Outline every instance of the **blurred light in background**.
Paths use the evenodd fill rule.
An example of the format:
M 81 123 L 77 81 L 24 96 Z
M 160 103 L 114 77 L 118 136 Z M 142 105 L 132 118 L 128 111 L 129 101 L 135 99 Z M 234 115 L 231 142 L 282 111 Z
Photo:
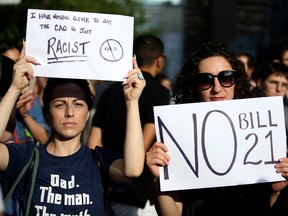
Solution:
M 0 5 L 11 5 L 18 4 L 22 1 L 20 0 L 0 0 Z

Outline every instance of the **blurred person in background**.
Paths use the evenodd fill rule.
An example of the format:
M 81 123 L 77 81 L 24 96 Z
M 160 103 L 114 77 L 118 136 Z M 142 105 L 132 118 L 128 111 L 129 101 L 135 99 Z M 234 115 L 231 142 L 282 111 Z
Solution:
M 158 74 L 156 77 L 157 80 L 165 87 L 170 91 L 171 91 L 172 85 L 172 83 L 169 77 L 164 74 L 160 73 L 162 74 Z
M 278 62 L 282 63 L 288 66 L 288 41 L 277 41 L 269 44 L 267 46 L 264 50 L 263 54 L 263 58 L 262 60 L 267 63 Z
M 245 70 L 247 74 L 250 79 L 250 82 L 253 87 L 254 88 L 255 88 L 257 84 L 255 80 L 254 79 L 254 73 L 256 65 L 256 59 L 251 54 L 247 53 L 240 53 L 237 55 L 237 59 L 240 60 L 244 63 Z
M 286 40 L 282 41 L 279 41 L 271 42 L 265 49 L 263 53 L 263 59 L 264 64 L 267 63 L 271 63 L 276 62 L 286 64 L 284 65 L 288 66 L 288 41 Z M 284 97 L 284 106 L 285 110 L 288 110 L 288 89 Z M 257 71 L 256 75 L 259 76 Z M 261 71 L 258 72 L 261 73 Z
M 12 81 L 13 67 L 15 62 L 11 59 L 4 55 L 0 55 L 0 87 L 1 85 L 0 92 L 0 105 L 1 107 L 0 112 L 1 118 L 0 131 L 1 143 L 7 143 L 11 141 L 13 134 L 15 130 L 16 122 L 16 102 L 20 93 L 13 97 L 13 93 L 11 86 Z M 9 199 L 5 206 L 5 216 L 14 216 L 18 215 L 18 205 L 17 200 Z M 0 178 L 1 186 L 2 184 L 2 179 Z
M 288 89 L 288 68 L 285 64 L 276 62 L 272 62 L 274 63 L 265 63 L 260 66 L 259 65 L 258 72 L 257 84 L 259 91 L 259 95 L 257 95 L 261 97 L 274 96 L 285 96 L 286 92 Z
M 273 96 L 281 96 L 283 97 L 283 101 L 285 101 L 286 94 L 288 90 L 288 66 L 282 63 L 276 62 L 272 62 L 274 63 L 267 63 L 261 64 L 257 70 L 259 71 L 258 74 L 257 84 L 258 92 L 258 96 L 262 97 Z M 286 131 L 287 141 L 288 139 L 288 107 L 284 105 L 284 111 L 285 117 Z
M 0 42 L 0 53 L 8 57 L 13 60 L 14 60 L 14 62 L 18 61 L 18 60 L 20 56 L 20 49 L 12 43 L 8 42 Z
M 42 110 L 41 101 L 36 91 L 37 90 L 34 86 L 38 83 L 35 77 L 28 88 L 27 86 L 22 92 L 16 104 L 17 111 L 16 116 L 16 128 L 13 134 L 12 138 L 10 142 L 20 143 L 18 144 L 24 143 L 28 141 L 33 141 L 43 144 L 47 142 L 50 135 L 50 127 L 47 123 L 44 117 Z M 1 43 L 1 54 L 7 56 L 15 62 L 19 59 L 20 55 L 20 51 L 17 47 L 10 43 Z M 43 88 L 41 85 L 39 89 Z M 46 82 L 46 79 L 42 80 Z
M 145 151 L 147 151 L 154 142 L 156 138 L 153 107 L 159 105 L 168 105 L 170 100 L 169 90 L 162 85 L 155 77 L 163 71 L 165 63 L 164 45 L 160 38 L 149 34 L 145 34 L 137 37 L 134 41 L 133 51 L 136 56 L 139 68 L 140 68 L 146 81 L 146 85 L 139 100 L 139 106 L 141 122 L 144 139 Z M 97 105 L 95 114 L 93 119 L 88 142 L 89 147 L 93 149 L 97 146 L 101 146 L 122 154 L 125 138 L 125 118 L 126 120 L 125 102 L 121 82 L 115 82 L 108 87 L 102 94 Z M 107 194 L 107 208 L 106 215 L 115 216 L 157 215 L 154 207 L 153 186 L 150 173 L 145 166 L 143 174 L 129 185 L 126 190 L 122 191 L 112 190 Z

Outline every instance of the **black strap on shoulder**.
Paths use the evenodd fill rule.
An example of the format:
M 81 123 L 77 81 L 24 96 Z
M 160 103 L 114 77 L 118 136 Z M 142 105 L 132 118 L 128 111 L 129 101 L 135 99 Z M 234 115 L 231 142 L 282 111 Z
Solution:
M 96 149 L 92 149 L 94 150 L 91 150 L 92 154 L 97 165 L 98 166 L 101 177 L 102 185 L 102 191 L 103 195 L 104 207 L 106 204 L 106 191 L 107 191 L 103 183 L 104 183 L 104 180 L 105 182 L 103 175 L 104 177 L 103 172 L 99 159 Z
M 23 215 L 28 216 L 29 214 L 30 209 L 34 190 L 36 177 L 39 164 L 39 150 L 35 147 L 29 160 L 23 168 L 10 189 L 4 199 L 4 203 L 6 204 L 7 202 L 11 197 L 15 189 L 25 174 L 26 172 L 26 176 L 24 184 L 23 190 L 19 199 L 19 203 L 20 207 L 22 210 Z M 24 205 L 24 199 L 29 182 L 30 178 L 31 180 L 31 185 L 27 200 L 26 207 Z
M 92 152 L 92 154 L 94 158 L 99 169 L 100 169 L 100 164 L 99 160 L 98 155 L 95 149 L 91 150 Z

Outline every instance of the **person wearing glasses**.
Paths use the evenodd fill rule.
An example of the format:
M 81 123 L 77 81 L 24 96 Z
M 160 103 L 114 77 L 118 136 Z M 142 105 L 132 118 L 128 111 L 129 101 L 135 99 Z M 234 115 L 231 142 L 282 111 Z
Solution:
M 284 96 L 286 93 L 288 89 L 288 68 L 285 64 L 278 62 L 275 62 L 271 63 L 263 63 L 263 64 L 259 66 L 258 70 L 257 87 L 259 92 L 259 96 Z
M 272 42 L 264 49 L 263 56 L 263 61 L 267 63 L 271 63 L 275 62 L 278 63 L 282 63 L 287 66 L 288 66 L 288 41 L 286 40 L 282 41 L 276 41 Z M 284 97 L 284 103 L 285 109 L 288 109 L 288 89 Z
M 166 145 L 157 141 L 146 154 L 146 163 L 154 177 L 155 191 L 157 198 L 156 208 L 159 215 L 168 216 L 177 216 L 184 215 L 201 216 L 220 215 L 222 216 L 241 215 L 245 216 L 250 215 L 276 215 L 273 208 L 278 201 L 278 197 L 286 186 L 288 181 L 274 183 L 260 184 L 242 185 L 178 191 L 160 192 L 159 185 L 159 166 L 165 166 L 169 164 L 170 158 L 168 149 Z M 242 62 L 222 44 L 209 42 L 201 45 L 198 50 L 193 53 L 180 72 L 176 77 L 175 85 L 172 96 L 176 104 L 230 100 L 254 97 L 250 82 Z M 276 165 L 276 172 L 280 172 L 288 180 L 288 159 L 283 158 L 280 163 Z M 287 211 L 282 210 L 288 205 L 279 205 L 277 215 L 287 215 Z
M 283 97 L 284 107 L 285 119 L 286 129 L 286 133 L 288 136 L 288 107 L 285 103 L 285 97 L 287 93 L 288 89 L 288 68 L 285 64 L 278 62 L 274 62 L 270 63 L 264 63 L 260 65 L 257 69 L 258 78 L 257 79 L 257 91 L 260 97 L 275 96 L 281 96 Z

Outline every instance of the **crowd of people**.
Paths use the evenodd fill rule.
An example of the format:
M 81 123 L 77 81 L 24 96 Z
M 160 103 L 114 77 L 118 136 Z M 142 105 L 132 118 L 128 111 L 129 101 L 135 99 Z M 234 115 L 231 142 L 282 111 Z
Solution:
M 31 64 L 38 65 L 37 56 L 26 56 L 24 44 L 21 50 L 8 43 L 0 45 L 1 57 L 1 82 L 0 109 L 1 118 L 0 127 L 0 180 L 1 184 L 0 197 L 0 212 L 6 215 L 41 215 L 45 214 L 127 216 L 185 215 L 190 216 L 223 215 L 252 215 L 283 216 L 288 214 L 288 206 L 285 202 L 288 198 L 288 158 L 279 158 L 279 163 L 275 165 L 275 171 L 283 176 L 285 180 L 278 182 L 165 192 L 160 191 L 159 167 L 166 166 L 174 159 L 170 157 L 168 146 L 156 140 L 155 124 L 153 106 L 229 100 L 258 97 L 283 96 L 285 122 L 288 126 L 288 42 L 271 43 L 259 58 L 247 53 L 235 53 L 222 43 L 207 42 L 199 45 L 191 54 L 172 82 L 164 73 L 166 58 L 164 44 L 159 37 L 149 34 L 143 34 L 134 39 L 133 50 L 135 55 L 132 59 L 133 68 L 127 74 L 124 82 L 105 83 L 91 80 L 35 77 Z M 28 173 L 19 183 L 10 198 L 4 205 L 3 200 L 25 165 L 30 159 L 36 147 L 39 151 L 39 165 L 34 186 L 25 180 L 32 174 Z M 33 189 L 32 197 L 29 196 L 26 184 Z M 104 86 L 98 92 L 96 84 Z

